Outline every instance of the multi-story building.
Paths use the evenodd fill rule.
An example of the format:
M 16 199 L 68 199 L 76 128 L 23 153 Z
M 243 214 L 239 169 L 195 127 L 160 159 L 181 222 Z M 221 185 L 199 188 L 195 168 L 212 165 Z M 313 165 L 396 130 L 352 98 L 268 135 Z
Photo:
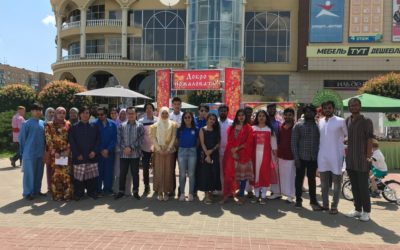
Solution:
M 26 84 L 30 86 L 37 91 L 41 90 L 45 85 L 53 80 L 53 75 L 41 72 L 37 72 L 28 70 L 27 69 L 14 67 L 9 65 L 0 63 L 0 87 L 7 85 L 16 83 L 21 84 Z
M 391 0 L 338 0 L 332 1 L 314 0 L 122 0 L 51 0 L 57 23 L 57 60 L 52 66 L 56 79 L 67 79 L 81 84 L 90 89 L 119 84 L 153 97 L 155 92 L 154 70 L 167 68 L 176 69 L 198 69 L 236 67 L 243 69 L 242 101 L 268 101 L 277 99 L 304 102 L 310 102 L 317 91 L 326 88 L 334 88 L 345 98 L 355 94 L 363 81 L 378 74 L 397 70 L 400 66 L 400 59 L 391 53 L 370 55 L 349 55 L 332 52 L 353 50 L 353 47 L 367 47 L 371 49 L 396 49 L 396 43 L 392 42 L 392 26 L 393 8 Z M 368 33 L 380 35 L 377 39 L 366 42 L 361 35 L 357 36 L 357 22 L 371 23 L 370 28 L 374 30 Z M 357 16 L 357 11 L 368 12 L 374 11 L 373 15 Z M 352 27 L 350 36 L 349 20 L 357 21 Z M 353 12 L 350 17 L 350 3 Z M 324 37 L 315 39 L 315 35 Z M 322 54 L 317 51 L 327 51 Z M 382 17 L 379 21 L 376 16 Z M 367 29 L 365 24 L 362 29 Z

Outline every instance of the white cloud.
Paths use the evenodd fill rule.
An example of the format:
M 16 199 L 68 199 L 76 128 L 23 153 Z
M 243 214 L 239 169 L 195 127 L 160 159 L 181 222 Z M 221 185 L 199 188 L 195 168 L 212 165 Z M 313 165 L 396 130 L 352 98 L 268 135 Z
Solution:
M 55 20 L 55 16 L 53 15 L 48 15 L 48 16 L 43 19 L 42 18 L 42 23 L 48 26 L 50 25 L 55 26 L 56 21 Z

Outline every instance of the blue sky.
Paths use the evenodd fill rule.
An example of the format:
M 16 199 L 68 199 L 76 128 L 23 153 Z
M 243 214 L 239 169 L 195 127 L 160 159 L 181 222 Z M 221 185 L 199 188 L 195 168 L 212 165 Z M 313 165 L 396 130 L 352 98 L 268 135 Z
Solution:
M 48 73 L 52 73 L 51 64 L 55 62 L 56 58 L 56 46 L 55 42 L 56 32 L 56 28 L 54 24 L 54 15 L 51 7 L 50 0 L 0 0 L 0 62 L 9 64 L 10 65 L 35 71 L 39 71 Z

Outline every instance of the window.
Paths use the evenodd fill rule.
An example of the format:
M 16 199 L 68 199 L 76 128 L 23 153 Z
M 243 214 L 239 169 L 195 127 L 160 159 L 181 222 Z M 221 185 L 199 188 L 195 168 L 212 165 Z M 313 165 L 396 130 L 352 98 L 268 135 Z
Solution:
M 121 20 L 122 18 L 122 11 L 118 10 L 113 10 L 115 11 L 109 11 L 109 19 L 117 20 Z
M 87 20 L 92 20 L 105 19 L 105 5 L 92 5 L 94 6 L 90 6 L 87 11 Z
M 114 38 L 110 38 L 108 41 L 108 53 L 117 54 L 121 54 L 121 39 L 120 37 L 116 37 Z
M 72 11 L 69 14 L 69 19 L 68 17 L 69 22 L 73 22 L 80 21 L 80 10 L 78 9 L 76 9 Z
M 73 42 L 75 43 L 71 43 L 68 48 L 68 55 L 79 55 L 80 53 L 80 42 Z
M 186 10 L 170 10 L 166 11 L 162 10 L 140 10 L 130 12 L 129 19 L 129 24 L 142 28 L 142 37 L 130 37 L 128 42 L 129 46 L 129 58 L 133 60 L 162 61 L 180 61 L 184 59 L 185 49 L 185 30 Z
M 105 53 L 105 49 L 104 40 L 87 40 L 86 45 L 86 52 L 89 53 Z
M 279 11 L 277 12 L 246 12 L 245 21 L 246 25 L 245 34 L 245 52 L 246 62 L 254 63 L 258 62 L 267 63 L 285 63 L 289 62 L 290 40 L 290 12 L 286 11 Z
M 289 75 L 269 75 L 245 74 L 244 76 L 243 101 L 249 101 L 253 102 L 256 101 L 260 102 L 269 101 L 283 101 L 288 99 L 289 85 Z

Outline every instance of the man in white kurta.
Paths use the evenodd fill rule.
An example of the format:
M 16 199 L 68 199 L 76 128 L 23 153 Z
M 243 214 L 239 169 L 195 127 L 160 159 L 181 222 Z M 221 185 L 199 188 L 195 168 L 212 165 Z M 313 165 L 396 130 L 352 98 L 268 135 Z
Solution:
M 223 190 L 224 176 L 223 171 L 223 167 L 224 165 L 223 160 L 227 142 L 227 131 L 229 127 L 230 126 L 231 126 L 233 121 L 227 117 L 229 110 L 228 106 L 224 105 L 221 105 L 218 109 L 221 138 L 219 150 L 220 170 L 221 187 L 221 191 Z
M 335 104 L 331 101 L 327 101 L 322 104 L 323 115 L 325 116 L 320 119 L 318 123 L 320 134 L 320 143 L 318 157 L 318 169 L 320 173 L 321 184 L 323 205 L 323 210 L 327 210 L 332 214 L 337 214 L 338 212 L 337 208 L 339 200 L 344 152 L 344 145 L 343 143 L 344 139 L 347 135 L 347 128 L 344 119 L 334 115 Z M 329 189 L 333 182 L 333 200 L 331 204 L 330 211 L 329 208 Z

